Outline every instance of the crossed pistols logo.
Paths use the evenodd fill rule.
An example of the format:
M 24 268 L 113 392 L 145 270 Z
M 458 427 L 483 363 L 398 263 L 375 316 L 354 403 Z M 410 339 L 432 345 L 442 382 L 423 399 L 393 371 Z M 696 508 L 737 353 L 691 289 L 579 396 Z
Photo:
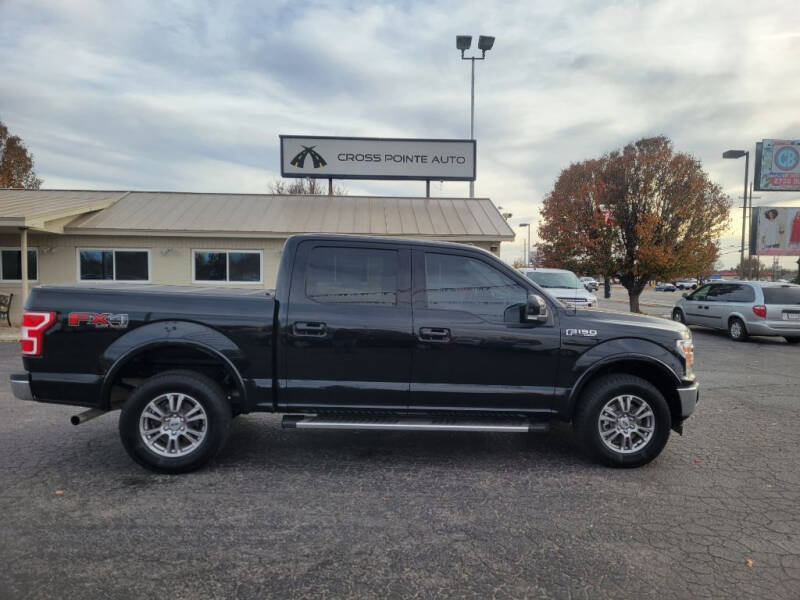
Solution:
M 314 150 L 315 146 L 307 147 L 302 145 L 303 149 L 291 160 L 290 164 L 298 168 L 303 168 L 306 157 L 310 155 L 313 162 L 313 166 L 315 169 L 323 167 L 327 164 L 326 162 L 320 154 Z

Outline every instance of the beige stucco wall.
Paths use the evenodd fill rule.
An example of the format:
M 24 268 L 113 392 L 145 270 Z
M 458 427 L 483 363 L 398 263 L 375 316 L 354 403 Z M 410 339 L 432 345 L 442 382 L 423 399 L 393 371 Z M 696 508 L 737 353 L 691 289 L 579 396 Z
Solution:
M 78 282 L 77 248 L 119 249 L 130 248 L 150 250 L 150 271 L 151 283 L 181 285 L 192 285 L 192 250 L 199 249 L 261 250 L 262 256 L 263 282 L 259 284 L 233 283 L 205 283 L 197 285 L 210 285 L 227 287 L 274 288 L 281 254 L 285 239 L 218 238 L 167 236 L 140 237 L 136 236 L 108 236 L 39 234 L 29 231 L 28 240 L 29 248 L 38 250 L 38 280 L 30 283 L 30 287 L 41 284 L 69 284 Z M 0 281 L 0 291 L 14 293 L 11 314 L 12 325 L 18 325 L 22 307 L 20 300 L 21 284 Z M 0 234 L 0 246 L 19 248 L 20 236 L 12 234 Z M 478 242 L 473 245 L 492 251 L 492 247 L 499 247 L 499 242 Z
M 258 250 L 262 251 L 262 284 L 234 283 L 206 283 L 200 284 L 227 287 L 274 288 L 281 253 L 285 240 L 277 239 L 166 237 L 90 236 L 40 235 L 30 232 L 28 238 L 29 248 L 38 250 L 38 280 L 30 283 L 30 287 L 41 284 L 74 283 L 78 282 L 78 248 L 120 249 L 129 248 L 150 250 L 150 273 L 151 283 L 182 285 L 192 285 L 192 250 L 200 249 Z M 21 283 L 9 282 L 0 282 L 0 291 L 14 293 L 11 315 L 12 324 L 18 324 L 22 307 L 20 301 Z M 19 247 L 19 236 L 0 235 L 0 247 Z

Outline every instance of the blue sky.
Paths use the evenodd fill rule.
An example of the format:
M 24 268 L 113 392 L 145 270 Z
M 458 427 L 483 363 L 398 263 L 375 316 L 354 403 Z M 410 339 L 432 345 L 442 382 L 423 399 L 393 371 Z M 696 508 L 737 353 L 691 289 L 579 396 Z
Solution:
M 800 85 L 796 84 L 800 51 L 800 10 L 779 10 L 778 2 L 709 0 L 517 2 L 194 2 L 34 1 L 0 0 L 0 62 L 3 66 L 0 118 L 29 144 L 45 187 L 263 192 L 279 171 L 278 134 L 463 138 L 469 133 L 469 63 L 460 61 L 454 42 L 455 34 L 495 35 L 496 46 L 476 69 L 476 137 L 479 145 L 476 195 L 489 197 L 514 214 L 513 224 L 536 218 L 542 200 L 562 168 L 646 135 L 667 134 L 678 149 L 695 155 L 734 199 L 741 194 L 743 162 L 721 160 L 723 149 L 750 148 L 761 138 L 800 138 Z M 422 195 L 423 182 L 345 182 L 350 193 Z M 800 204 L 800 194 L 761 193 L 755 204 Z M 433 195 L 466 196 L 465 183 L 432 184 Z M 734 211 L 731 238 L 723 240 L 724 252 L 737 243 L 742 211 Z M 504 244 L 503 257 L 509 260 L 522 253 L 521 236 L 515 244 Z M 737 252 L 723 255 L 724 264 L 736 263 Z

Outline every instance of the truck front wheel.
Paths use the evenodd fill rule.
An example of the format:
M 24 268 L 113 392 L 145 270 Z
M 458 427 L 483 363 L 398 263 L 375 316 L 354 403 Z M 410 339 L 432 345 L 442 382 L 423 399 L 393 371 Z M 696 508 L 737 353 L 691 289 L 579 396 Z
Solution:
M 122 407 L 119 423 L 120 436 L 124 447 L 133 460 L 153 471 L 164 473 L 183 473 L 199 468 L 210 460 L 223 446 L 227 439 L 232 417 L 231 408 L 218 384 L 204 375 L 190 371 L 179 371 L 175 370 L 158 374 L 148 379 L 134 391 Z
M 669 408 L 663 396 L 656 387 L 640 377 L 622 374 L 614 374 L 605 376 L 591 383 L 582 396 L 573 424 L 584 448 L 594 457 L 605 465 L 615 467 L 637 467 L 646 464 L 658 456 L 666 444 L 669 437 L 671 420 Z

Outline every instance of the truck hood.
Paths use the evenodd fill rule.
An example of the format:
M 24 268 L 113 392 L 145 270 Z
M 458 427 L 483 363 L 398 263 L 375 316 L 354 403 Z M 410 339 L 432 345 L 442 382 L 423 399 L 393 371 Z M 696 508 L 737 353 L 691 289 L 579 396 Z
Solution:
M 570 319 L 574 319 L 579 322 L 581 327 L 590 327 L 597 330 L 605 338 L 610 330 L 625 331 L 628 335 L 638 328 L 646 337 L 646 331 L 650 330 L 657 335 L 671 334 L 677 339 L 691 339 L 691 333 L 687 326 L 680 323 L 663 318 L 631 313 L 603 310 L 574 309 L 565 311 L 565 327 L 569 327 Z
M 586 290 L 582 285 L 580 288 L 543 288 L 550 296 L 557 298 L 574 298 L 597 299 L 594 295 Z

